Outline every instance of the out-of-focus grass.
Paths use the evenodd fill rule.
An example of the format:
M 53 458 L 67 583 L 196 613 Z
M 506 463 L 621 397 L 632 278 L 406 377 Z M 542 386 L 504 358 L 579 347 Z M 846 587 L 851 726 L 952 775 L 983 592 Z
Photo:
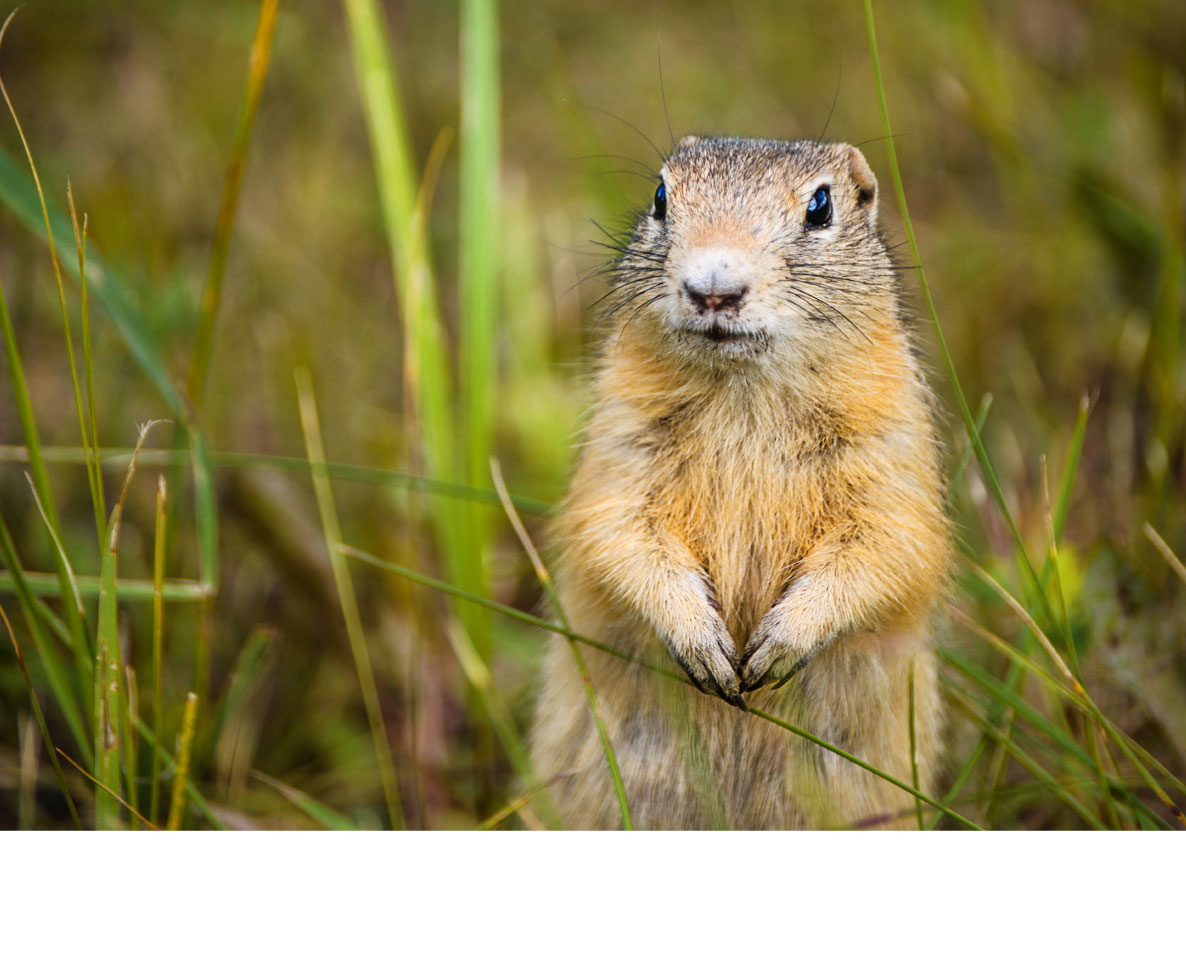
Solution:
M 902 243 L 861 4 L 760 2 L 726 10 L 666 3 L 627 13 L 579 5 L 405 4 L 280 5 L 263 66 L 251 42 L 272 6 L 46 2 L 22 10 L 0 49 L 0 67 L 38 164 L 55 241 L 71 240 L 66 177 L 87 227 L 85 260 L 62 258 L 62 306 L 45 246 L 46 227 L 14 127 L 0 127 L 0 276 L 7 365 L 0 392 L 0 593 L 46 719 L 37 765 L 17 735 L 33 708 L 13 650 L 0 653 L 0 705 L 18 715 L 0 724 L 0 825 L 71 826 L 66 786 L 85 825 L 133 823 L 119 797 L 158 823 L 172 792 L 171 825 L 354 827 L 390 825 L 374 727 L 391 748 L 398 799 L 409 827 L 470 827 L 545 810 L 521 746 L 542 641 L 514 612 L 535 609 L 543 591 L 498 505 L 486 468 L 497 454 L 530 532 L 543 535 L 547 508 L 560 498 L 581 410 L 588 305 L 597 297 L 595 237 L 650 197 L 657 155 L 629 125 L 667 145 L 656 38 L 672 129 L 792 138 L 819 135 L 861 143 L 883 184 L 882 219 L 893 243 Z M 1164 827 L 1186 799 L 1185 585 L 1173 570 L 1186 549 L 1186 349 L 1182 345 L 1186 172 L 1186 10 L 1168 0 L 1079 6 L 1045 0 L 1001 7 L 951 3 L 876 5 L 878 47 L 902 185 L 953 369 L 942 369 L 927 323 L 917 328 L 950 422 L 953 511 L 965 560 L 942 646 L 952 714 L 944 802 L 976 824 L 1003 827 Z M 376 690 L 365 702 L 335 586 L 337 536 L 322 532 L 292 379 L 295 367 L 312 374 L 341 541 L 401 569 L 350 572 Z M 138 423 L 164 416 L 180 428 L 175 451 L 143 451 L 140 462 L 182 469 L 170 482 L 172 552 L 158 571 L 155 476 L 135 476 L 122 506 L 117 568 L 94 533 L 109 522 Z M 92 666 L 101 642 L 118 646 L 111 736 L 96 718 Z M 67 764 L 59 785 L 46 752 L 50 740 L 113 792 L 109 794 Z M 968 399 L 994 402 L 960 418 L 950 374 Z M 228 165 L 238 194 L 233 234 L 224 203 Z M 18 817 L 21 771 L 39 781 Z M 82 375 L 63 343 L 83 336 Z M 32 471 L 50 529 L 36 507 L 23 471 Z M 924 825 L 942 821 L 924 802 Z

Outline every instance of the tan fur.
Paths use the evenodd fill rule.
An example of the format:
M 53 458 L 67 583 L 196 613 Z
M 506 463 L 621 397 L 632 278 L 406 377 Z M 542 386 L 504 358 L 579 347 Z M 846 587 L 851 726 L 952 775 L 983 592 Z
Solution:
M 859 151 L 846 145 L 685 138 L 663 169 L 667 216 L 643 215 L 616 268 L 618 288 L 595 386 L 597 400 L 566 504 L 556 524 L 558 592 L 574 630 L 652 663 L 674 657 L 705 694 L 588 647 L 583 651 L 618 759 L 635 825 L 654 828 L 773 828 L 913 824 L 911 797 L 850 763 L 734 706 L 747 703 L 781 717 L 904 780 L 911 778 L 907 697 L 913 675 L 920 778 L 924 791 L 932 782 L 942 720 L 927 622 L 947 575 L 949 549 L 929 394 L 902 324 L 894 269 L 876 228 L 876 181 Z M 604 757 L 567 644 L 550 645 L 531 744 L 540 777 L 566 776 L 551 789 L 564 821 L 577 828 L 616 827 L 620 819 Z M 825 229 L 805 225 L 805 206 L 821 185 L 829 186 L 833 219 Z M 739 295 L 734 306 L 705 310 L 701 290 L 716 300 L 730 285 Z

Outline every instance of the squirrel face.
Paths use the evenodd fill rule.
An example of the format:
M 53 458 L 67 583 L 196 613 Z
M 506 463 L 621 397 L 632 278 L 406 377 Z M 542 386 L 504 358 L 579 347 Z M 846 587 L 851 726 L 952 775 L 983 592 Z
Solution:
M 758 361 L 787 363 L 786 357 L 834 356 L 838 344 L 867 343 L 871 331 L 896 315 L 895 272 L 876 224 L 877 182 L 859 150 L 843 144 L 690 137 L 683 139 L 663 167 L 653 207 L 641 217 L 615 268 L 619 299 L 614 312 L 628 326 L 639 326 L 662 352 L 673 353 L 688 363 L 730 367 Z

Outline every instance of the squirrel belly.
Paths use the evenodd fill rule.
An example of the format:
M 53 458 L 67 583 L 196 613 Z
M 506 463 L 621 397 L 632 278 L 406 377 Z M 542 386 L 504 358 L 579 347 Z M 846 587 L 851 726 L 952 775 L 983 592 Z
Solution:
M 895 271 L 875 225 L 876 181 L 859 153 L 848 145 L 686 138 L 665 164 L 654 207 L 623 246 L 615 280 L 623 294 L 610 317 L 595 386 L 596 402 L 563 510 L 555 522 L 557 589 L 573 630 L 647 663 L 663 665 L 701 689 L 588 647 L 582 650 L 621 772 L 635 826 L 652 828 L 803 828 L 915 825 L 913 797 L 855 764 L 745 710 L 751 705 L 806 731 L 910 784 L 912 777 L 910 697 L 920 786 L 931 785 L 940 751 L 941 712 L 929 625 L 948 576 L 949 543 L 931 398 L 901 319 Z M 532 735 L 532 757 L 568 827 L 616 828 L 621 818 L 600 740 L 567 644 L 559 638 L 549 646 Z

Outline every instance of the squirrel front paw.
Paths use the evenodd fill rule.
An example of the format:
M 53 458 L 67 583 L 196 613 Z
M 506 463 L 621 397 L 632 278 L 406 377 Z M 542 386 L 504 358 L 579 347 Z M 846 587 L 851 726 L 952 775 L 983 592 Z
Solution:
M 710 592 L 705 598 L 708 609 L 696 624 L 689 623 L 682 629 L 670 632 L 663 638 L 672 656 L 696 687 L 706 694 L 714 694 L 742 710 L 748 709 L 740 694 L 740 685 L 736 663 L 736 647 Z
M 752 633 L 741 659 L 741 690 L 747 693 L 771 682 L 777 688 L 782 686 L 806 665 L 827 639 L 814 635 L 804 609 L 802 597 L 793 597 L 789 592 L 769 610 Z

